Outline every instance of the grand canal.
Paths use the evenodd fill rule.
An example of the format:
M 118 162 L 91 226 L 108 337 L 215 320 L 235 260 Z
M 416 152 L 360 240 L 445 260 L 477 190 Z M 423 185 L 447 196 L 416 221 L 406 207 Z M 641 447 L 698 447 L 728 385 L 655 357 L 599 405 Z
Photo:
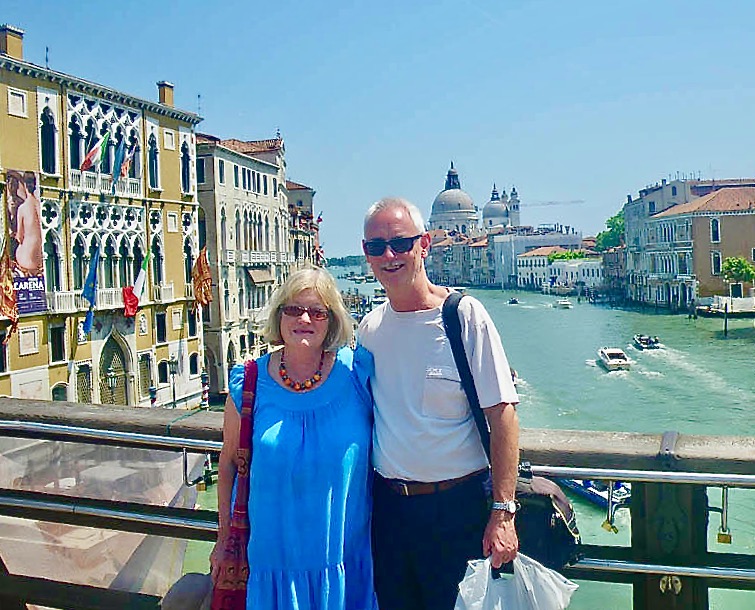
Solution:
M 572 299 L 575 308 L 567 310 L 553 308 L 556 298 L 535 293 L 471 289 L 466 292 L 484 303 L 500 332 L 510 361 L 521 379 L 519 416 L 523 427 L 659 433 L 672 429 L 684 434 L 755 436 L 755 326 L 752 319 L 730 320 L 728 336 L 724 337 L 722 319 L 691 318 L 649 310 L 635 311 L 594 305 Z M 755 554 L 755 491 L 732 489 L 730 524 L 734 539 L 730 546 L 716 543 L 717 515 L 710 516 L 709 550 Z M 574 501 L 585 543 L 629 545 L 630 527 L 628 511 L 620 510 L 617 515 L 618 535 L 607 532 L 600 527 L 604 517 L 603 511 L 575 497 Z M 631 609 L 631 586 L 580 581 L 581 586 L 573 598 L 571 608 L 587 610 Z M 711 607 L 720 610 L 748 610 L 755 607 L 755 592 L 711 590 Z M 633 361 L 631 371 L 608 373 L 596 363 L 596 351 L 600 346 L 621 347 Z M 665 346 L 662 350 L 640 352 L 631 346 L 634 333 L 658 335 Z M 339 279 L 340 288 L 371 295 L 373 284 L 357 286 Z M 711 488 L 709 495 L 711 504 L 720 506 L 720 491 Z M 511 296 L 517 296 L 520 304 L 508 305 Z

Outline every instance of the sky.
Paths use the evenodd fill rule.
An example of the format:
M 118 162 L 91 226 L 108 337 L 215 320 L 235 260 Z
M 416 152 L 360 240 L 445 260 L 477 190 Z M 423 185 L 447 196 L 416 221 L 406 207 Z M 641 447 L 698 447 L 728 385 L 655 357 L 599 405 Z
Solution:
M 224 138 L 265 139 L 280 131 L 285 141 L 288 178 L 315 188 L 315 213 L 322 211 L 321 238 L 327 257 L 359 254 L 363 215 L 371 203 L 384 196 L 403 196 L 417 204 L 427 218 L 452 160 L 463 185 L 480 210 L 489 199 L 493 183 L 509 192 L 514 185 L 521 196 L 521 224 L 563 223 L 592 236 L 605 227 L 605 220 L 620 210 L 628 195 L 668 177 L 734 178 L 755 176 L 753 143 L 755 97 L 753 20 L 755 3 L 747 1 L 637 0 L 626 2 L 545 0 L 517 1 L 507 0 L 255 1 L 133 1 L 121 3 L 2 0 L 0 21 L 25 29 L 24 58 L 42 66 L 49 46 L 49 67 L 155 101 L 157 80 L 174 82 L 176 106 L 204 116 L 197 130 Z

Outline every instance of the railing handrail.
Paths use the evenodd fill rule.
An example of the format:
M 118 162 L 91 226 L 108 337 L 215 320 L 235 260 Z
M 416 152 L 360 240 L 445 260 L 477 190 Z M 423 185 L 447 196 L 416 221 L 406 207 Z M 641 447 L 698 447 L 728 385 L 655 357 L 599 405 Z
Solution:
M 632 482 L 663 483 L 691 484 L 698 485 L 755 488 L 755 475 L 745 475 L 667 471 L 621 469 L 609 468 L 579 468 L 541 465 L 531 465 L 533 473 L 543 476 L 558 478 L 590 479 Z
M 181 450 L 185 449 L 194 453 L 219 452 L 222 447 L 222 442 L 200 439 L 186 438 L 98 429 L 37 422 L 7 421 L 0 420 L 0 435 L 38 438 L 43 437 L 47 440 L 55 440 L 73 442 L 86 442 L 98 440 L 126 447 L 139 447 L 162 448 L 169 450 Z M 13 431 L 14 435 L 6 434 Z
M 19 436 L 43 437 L 49 440 L 82 441 L 99 440 L 118 444 L 127 447 L 160 447 L 171 450 L 185 450 L 195 452 L 219 452 L 223 442 L 206 440 L 129 432 L 125 432 L 37 422 L 7 421 L 0 420 L 0 433 L 6 431 L 15 433 Z M 585 468 L 539 465 L 532 465 L 532 471 L 537 475 L 559 478 L 569 478 L 658 483 L 669 483 L 750 488 L 755 488 L 755 475 L 726 474 L 606 468 Z

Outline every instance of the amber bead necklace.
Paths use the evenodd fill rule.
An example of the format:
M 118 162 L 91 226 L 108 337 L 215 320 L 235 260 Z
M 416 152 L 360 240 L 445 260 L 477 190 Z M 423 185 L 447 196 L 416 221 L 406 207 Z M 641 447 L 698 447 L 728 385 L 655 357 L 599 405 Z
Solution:
M 325 355 L 325 351 L 322 351 L 320 361 L 316 372 L 309 378 L 303 381 L 294 381 L 289 376 L 285 364 L 285 349 L 281 351 L 281 359 L 279 367 L 279 374 L 284 385 L 298 392 L 312 389 L 317 384 L 322 380 L 322 372 Z

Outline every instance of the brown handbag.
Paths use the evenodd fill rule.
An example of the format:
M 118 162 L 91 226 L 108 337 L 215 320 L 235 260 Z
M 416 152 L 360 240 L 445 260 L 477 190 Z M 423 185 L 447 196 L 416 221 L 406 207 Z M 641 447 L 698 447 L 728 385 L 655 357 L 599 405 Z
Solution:
M 250 530 L 248 511 L 249 482 L 252 447 L 253 413 L 258 372 L 257 361 L 250 360 L 245 363 L 242 398 L 240 433 L 237 457 L 236 493 L 231 517 L 228 540 L 222 556 L 219 560 L 219 572 L 212 591 L 211 610 L 241 610 L 246 608 L 246 592 L 249 569 L 247 551 Z

